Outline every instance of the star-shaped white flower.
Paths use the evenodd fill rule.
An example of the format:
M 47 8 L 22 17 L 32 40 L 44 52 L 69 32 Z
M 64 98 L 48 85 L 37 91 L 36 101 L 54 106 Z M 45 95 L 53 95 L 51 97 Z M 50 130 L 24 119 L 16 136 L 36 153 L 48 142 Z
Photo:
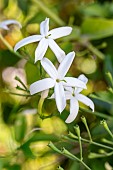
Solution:
M 19 26 L 19 28 L 22 28 L 21 24 L 17 21 L 15 20 L 5 20 L 1 22 L 0 23 L 0 28 L 7 30 L 9 30 L 9 29 L 8 25 L 15 24 Z
M 76 78 L 70 77 L 65 77 L 65 76 L 69 69 L 74 59 L 75 55 L 75 53 L 74 52 L 70 52 L 70 53 L 66 55 L 62 62 L 60 64 L 57 70 L 50 60 L 46 58 L 43 58 L 41 61 L 41 63 L 46 72 L 48 73 L 51 78 L 46 78 L 33 83 L 33 84 L 30 85 L 30 94 L 32 95 L 36 93 L 41 92 L 47 89 L 54 87 L 54 91 L 56 103 L 58 110 L 61 113 L 64 109 L 66 105 L 66 99 L 64 89 L 65 86 L 77 87 L 86 88 L 86 87 L 85 83 L 80 80 Z
M 75 87 L 77 88 L 75 88 L 67 87 L 64 89 L 66 89 L 65 93 L 67 101 L 68 100 L 70 100 L 70 113 L 67 119 L 66 118 L 66 123 L 71 123 L 76 117 L 78 113 L 79 109 L 79 105 L 78 101 L 79 101 L 90 107 L 94 113 L 94 104 L 91 99 L 90 99 L 82 94 L 79 93 L 84 89 L 80 88 Z M 88 80 L 83 74 L 79 76 L 78 79 L 82 81 L 83 81 L 86 85 Z
M 48 46 L 49 46 L 54 53 L 60 63 L 62 61 L 65 55 L 65 52 L 58 46 L 54 40 L 61 37 L 68 35 L 71 33 L 72 29 L 71 27 L 61 27 L 53 29 L 49 31 L 49 18 L 46 18 L 45 20 L 41 22 L 40 27 L 40 34 L 42 35 L 33 35 L 26 38 L 25 38 L 17 43 L 14 48 L 14 51 L 16 51 L 23 46 L 27 45 L 27 44 L 40 41 L 37 48 L 36 47 L 35 54 L 35 62 L 37 62 L 37 61 L 42 59 L 44 56 L 47 50 Z

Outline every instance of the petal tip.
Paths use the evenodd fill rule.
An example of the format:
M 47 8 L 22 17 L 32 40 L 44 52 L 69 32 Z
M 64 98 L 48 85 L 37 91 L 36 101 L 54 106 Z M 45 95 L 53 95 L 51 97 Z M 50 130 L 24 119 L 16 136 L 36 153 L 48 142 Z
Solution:
M 17 48 L 15 44 L 14 51 L 15 53 L 17 50 Z

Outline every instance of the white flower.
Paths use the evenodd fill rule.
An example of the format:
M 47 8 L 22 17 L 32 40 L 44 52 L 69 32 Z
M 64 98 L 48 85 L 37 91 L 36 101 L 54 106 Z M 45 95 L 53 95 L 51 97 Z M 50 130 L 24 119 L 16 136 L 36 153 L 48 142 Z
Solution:
M 70 100 L 70 113 L 67 119 L 66 118 L 66 123 L 71 123 L 76 117 L 78 113 L 79 109 L 79 105 L 78 101 L 79 101 L 90 107 L 94 113 L 94 103 L 87 97 L 82 94 L 79 93 L 84 89 L 80 88 L 76 88 L 66 87 L 65 89 L 68 91 L 65 91 L 66 99 L 69 100 Z M 86 84 L 87 84 L 88 79 L 83 75 L 81 75 L 77 78 L 82 81 Z
M 15 24 L 19 26 L 21 28 L 23 27 L 21 25 L 18 21 L 14 20 L 5 20 L 1 22 L 0 23 L 0 28 L 7 30 L 9 30 L 8 25 Z
M 64 89 L 65 86 L 77 87 L 86 88 L 86 87 L 85 83 L 80 80 L 76 79 L 78 78 L 69 77 L 65 77 L 65 76 L 69 69 L 74 59 L 75 55 L 75 53 L 74 52 L 70 52 L 70 53 L 66 55 L 64 59 L 60 64 L 58 68 L 58 70 L 57 71 L 55 67 L 49 59 L 45 58 L 42 59 L 41 62 L 42 65 L 45 70 L 50 76 L 52 78 L 46 78 L 38 81 L 30 85 L 30 91 L 31 95 L 35 94 L 36 93 L 41 92 L 47 89 L 54 87 L 54 91 L 56 103 L 58 110 L 61 113 L 64 109 L 66 105 L 66 99 Z
M 28 44 L 31 43 L 40 41 L 37 48 L 36 47 L 35 54 L 35 62 L 37 62 L 37 61 L 42 59 L 46 52 L 48 47 L 49 46 L 54 53 L 57 58 L 59 62 L 61 62 L 65 55 L 65 52 L 58 46 L 54 40 L 61 37 L 68 35 L 71 33 L 72 29 L 71 27 L 62 27 L 53 29 L 49 31 L 49 18 L 46 18 L 44 22 L 43 20 L 40 25 L 40 34 L 42 35 L 33 35 L 26 38 L 25 38 L 17 43 L 14 48 L 14 51 L 16 51 L 23 46 Z

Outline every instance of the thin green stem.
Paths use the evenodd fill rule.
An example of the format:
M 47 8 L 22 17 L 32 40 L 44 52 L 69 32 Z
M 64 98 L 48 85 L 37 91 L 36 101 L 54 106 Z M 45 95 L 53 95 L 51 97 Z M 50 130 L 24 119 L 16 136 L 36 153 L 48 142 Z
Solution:
M 103 60 L 104 60 L 105 57 L 103 53 L 101 52 L 89 42 L 87 43 L 85 44 L 87 44 L 87 48 L 100 59 Z
M 67 149 L 63 148 L 61 152 L 62 152 L 62 154 L 66 156 L 75 161 L 81 162 L 81 160 L 77 157 L 68 151 Z
M 12 95 L 14 95 L 26 97 L 33 97 L 31 95 L 25 94 L 16 93 L 8 91 L 3 91 L 4 93 L 8 93 Z
M 84 165 L 86 169 L 91 170 L 83 161 L 81 161 L 82 165 Z
M 89 138 L 92 143 L 92 139 L 91 135 L 87 122 L 86 118 L 83 116 L 82 115 L 81 119 L 85 126 L 88 133 Z
M 48 145 L 49 147 L 58 153 L 63 155 L 75 161 L 77 161 L 86 167 L 86 169 L 91 170 L 85 163 L 74 155 L 64 148 L 63 147 L 62 151 L 57 148 L 51 141 Z
M 78 125 L 77 124 L 74 128 L 77 134 L 79 142 L 80 150 L 80 160 L 82 161 L 83 160 L 82 151 L 82 146 L 80 133 L 80 129 Z
M 113 150 L 113 147 L 107 146 L 100 143 L 98 143 L 93 141 L 92 142 L 91 141 L 83 138 L 81 138 L 81 141 L 86 142 L 86 143 L 89 143 L 97 146 L 99 146 L 103 148 L 110 149 L 110 150 Z M 67 137 L 67 136 L 62 135 L 62 138 L 71 141 L 71 142 L 76 142 L 74 139 L 78 140 L 78 137 L 76 136 L 73 133 L 69 132 L 69 135 L 70 137 Z M 71 137 L 71 138 L 70 137 Z
M 11 45 L 5 40 L 1 33 L 0 34 L 0 39 L 7 48 L 11 51 L 13 51 L 13 49 Z
M 106 73 L 106 74 L 111 84 L 112 89 L 113 87 L 113 78 L 111 73 L 109 72 Z
M 0 39 L 3 43 L 9 50 L 9 51 L 21 59 L 23 59 L 23 58 L 23 56 L 17 52 L 14 52 L 13 48 L 12 47 L 5 39 L 0 32 Z M 29 60 L 26 58 L 24 58 L 25 59 L 31 63 L 34 64 L 34 63 L 31 59 Z
M 107 157 L 113 155 L 113 150 L 112 152 L 106 153 L 106 152 L 102 154 L 95 153 L 91 152 L 88 157 L 88 158 L 92 159 L 97 158 Z
M 82 111 L 82 114 L 84 112 L 92 114 L 100 117 L 103 118 L 110 120 L 113 120 L 113 117 L 111 116 L 109 116 L 99 112 L 93 112 L 93 114 L 91 110 L 83 109 L 84 108 L 80 108 L 80 111 Z
M 15 80 L 16 80 L 21 83 L 21 84 L 28 93 L 28 90 L 26 86 L 17 75 L 15 78 Z
M 38 104 L 38 111 L 41 119 L 42 118 L 43 119 L 42 109 L 44 101 L 44 98 L 41 97 Z
M 104 138 L 103 137 L 102 142 L 112 145 L 113 145 L 113 141 L 110 141 Z
M 108 126 L 106 121 L 104 120 L 103 120 L 99 123 L 101 123 L 110 136 L 113 138 L 113 135 Z
M 112 138 L 113 138 L 113 135 L 109 128 L 108 127 L 107 131 Z
M 39 0 L 35 0 L 33 1 L 37 4 L 40 9 L 41 10 L 49 17 L 57 24 L 60 26 L 64 26 L 65 24 L 63 20 L 62 20 L 50 9 L 41 1 Z

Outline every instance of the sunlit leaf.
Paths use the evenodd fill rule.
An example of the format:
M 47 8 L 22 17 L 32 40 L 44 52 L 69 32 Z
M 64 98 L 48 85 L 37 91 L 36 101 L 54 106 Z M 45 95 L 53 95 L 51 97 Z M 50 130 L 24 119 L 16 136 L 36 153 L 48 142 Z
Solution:
M 101 18 L 88 18 L 84 20 L 82 25 L 81 28 L 81 29 L 83 36 L 85 36 L 89 39 L 93 40 L 105 38 L 111 36 L 113 36 L 113 20 Z

